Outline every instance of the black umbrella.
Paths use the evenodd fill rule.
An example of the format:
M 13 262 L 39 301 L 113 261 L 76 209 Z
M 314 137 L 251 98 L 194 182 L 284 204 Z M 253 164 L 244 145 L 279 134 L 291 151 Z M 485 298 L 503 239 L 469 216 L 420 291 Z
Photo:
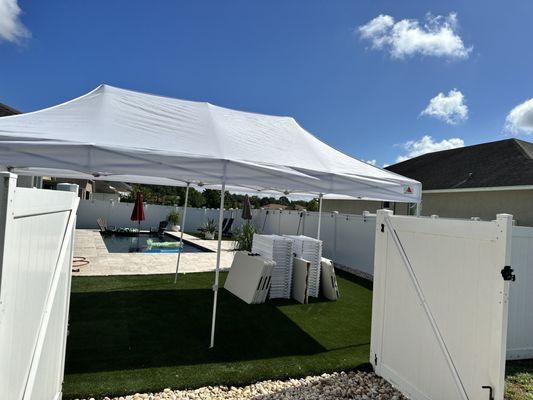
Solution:
M 246 220 L 250 220 L 252 219 L 252 215 L 251 210 L 252 209 L 249 197 L 248 195 L 245 195 L 244 201 L 243 202 L 242 219 Z

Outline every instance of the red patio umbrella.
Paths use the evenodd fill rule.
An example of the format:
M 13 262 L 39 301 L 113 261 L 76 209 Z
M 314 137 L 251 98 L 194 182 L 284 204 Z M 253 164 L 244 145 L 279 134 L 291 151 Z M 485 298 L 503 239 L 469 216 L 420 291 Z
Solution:
M 131 221 L 138 221 L 139 227 L 139 234 L 140 232 L 140 225 L 141 221 L 145 220 L 144 206 L 143 201 L 143 197 L 141 192 L 137 192 L 134 206 L 133 211 L 130 218 Z

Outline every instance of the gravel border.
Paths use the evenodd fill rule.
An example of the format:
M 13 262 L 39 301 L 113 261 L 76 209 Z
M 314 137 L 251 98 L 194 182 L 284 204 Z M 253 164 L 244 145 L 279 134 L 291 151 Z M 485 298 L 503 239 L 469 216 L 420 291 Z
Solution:
M 373 373 L 359 371 L 347 372 L 342 372 L 282 381 L 278 380 L 274 381 L 269 380 L 242 387 L 210 386 L 192 390 L 176 390 L 166 389 L 159 393 L 144 393 L 110 398 L 105 396 L 104 400 L 170 400 L 225 399 L 283 400 L 299 400 L 303 399 L 314 400 L 336 400 L 340 399 L 367 400 L 403 400 L 407 399 L 387 382 Z M 95 400 L 93 397 L 87 400 Z

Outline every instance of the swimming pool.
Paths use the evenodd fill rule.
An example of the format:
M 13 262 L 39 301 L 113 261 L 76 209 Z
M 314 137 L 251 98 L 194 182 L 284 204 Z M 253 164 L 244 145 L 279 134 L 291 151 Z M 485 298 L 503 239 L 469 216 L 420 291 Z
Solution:
M 109 253 L 177 253 L 181 250 L 178 248 L 169 248 L 151 247 L 148 243 L 148 239 L 152 242 L 177 242 L 179 241 L 168 235 L 161 237 L 157 235 L 143 234 L 136 236 L 123 236 L 111 234 L 112 235 L 102 235 L 104 242 Z M 184 241 L 181 252 L 188 253 L 206 252 L 210 251 L 193 245 Z

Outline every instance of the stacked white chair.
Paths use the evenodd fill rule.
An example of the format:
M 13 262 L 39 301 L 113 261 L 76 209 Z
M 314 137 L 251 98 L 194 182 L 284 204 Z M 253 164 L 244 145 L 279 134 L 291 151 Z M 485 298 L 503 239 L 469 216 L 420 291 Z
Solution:
M 286 235 L 285 237 L 292 239 L 294 242 L 293 249 L 295 256 L 311 262 L 310 268 L 308 276 L 308 295 L 312 297 L 319 297 L 320 289 L 321 266 L 322 254 L 322 241 L 317 239 L 301 235 L 298 236 L 294 235 Z
M 270 286 L 272 272 L 275 266 L 275 262 L 271 259 L 267 259 L 261 256 L 254 255 L 242 251 L 236 253 L 224 286 L 229 291 L 244 301 L 249 304 L 259 304 L 265 302 Z
M 291 294 L 293 259 L 293 241 L 289 238 L 277 235 L 264 235 L 254 234 L 252 248 L 252 253 L 258 253 L 263 257 L 275 261 L 276 264 L 273 270 L 271 279 L 269 299 L 282 298 L 290 299 Z
M 338 300 L 339 296 L 339 291 L 335 273 L 335 269 L 332 261 L 328 259 L 322 258 L 321 267 L 321 285 L 322 293 L 324 297 L 330 300 Z

